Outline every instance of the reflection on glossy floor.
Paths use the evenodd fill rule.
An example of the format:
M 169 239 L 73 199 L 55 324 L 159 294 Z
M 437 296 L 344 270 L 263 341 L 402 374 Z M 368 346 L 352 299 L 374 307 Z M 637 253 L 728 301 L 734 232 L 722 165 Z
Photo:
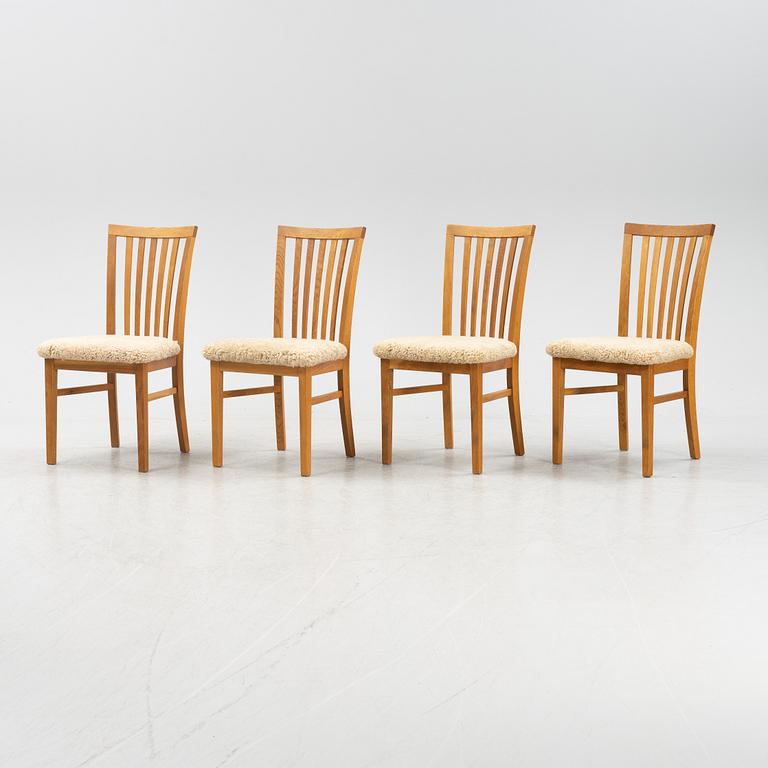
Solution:
M 123 450 L 107 449 L 103 424 L 63 423 L 59 467 L 45 467 L 38 434 L 16 451 L 3 450 L 0 546 L 0 765 L 16 768 L 88 766 L 308 766 L 764 766 L 768 761 L 768 643 L 765 605 L 768 592 L 768 515 L 762 459 L 708 433 L 702 462 L 688 461 L 681 424 L 657 436 L 656 477 L 641 479 L 638 446 L 627 456 L 616 452 L 609 430 L 569 421 L 565 465 L 549 465 L 546 423 L 527 424 L 528 455 L 514 458 L 506 421 L 487 422 L 485 476 L 470 475 L 467 423 L 457 421 L 457 450 L 443 452 L 439 422 L 396 422 L 395 457 L 391 468 L 378 464 L 376 422 L 358 421 L 358 459 L 344 459 L 336 420 L 317 423 L 313 478 L 299 478 L 295 433 L 284 456 L 274 453 L 272 424 L 257 421 L 228 423 L 224 469 L 211 469 L 204 423 L 193 435 L 193 454 L 178 456 L 171 422 L 153 424 L 151 473 L 138 475 L 130 424 L 125 422 Z

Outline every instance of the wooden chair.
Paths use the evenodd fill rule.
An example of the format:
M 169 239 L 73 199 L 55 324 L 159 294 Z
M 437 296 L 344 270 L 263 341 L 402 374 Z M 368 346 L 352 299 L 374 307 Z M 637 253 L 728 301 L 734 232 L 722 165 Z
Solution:
M 628 451 L 627 393 L 627 375 L 639 375 L 641 380 L 642 418 L 642 475 L 647 478 L 653 474 L 654 405 L 679 399 L 683 399 L 690 455 L 694 460 L 700 457 L 695 392 L 696 345 L 702 294 L 714 225 L 678 226 L 647 225 L 627 223 L 625 227 L 621 273 L 618 330 L 618 337 L 576 338 L 559 339 L 546 347 L 553 360 L 553 434 L 552 459 L 555 464 L 562 463 L 564 404 L 564 396 L 569 395 L 616 392 L 618 401 L 619 449 Z M 567 369 L 614 373 L 618 376 L 616 385 L 565 388 L 565 373 Z M 682 371 L 682 389 L 676 392 L 654 395 L 654 375 L 673 371 Z M 633 271 L 633 246 L 640 246 L 636 290 L 631 290 Z M 631 298 L 635 294 L 635 337 L 628 337 Z
M 445 448 L 453 448 L 451 375 L 464 374 L 469 376 L 472 444 L 472 472 L 479 475 L 482 471 L 483 404 L 501 398 L 507 398 L 515 453 L 523 456 L 524 447 L 519 398 L 519 350 L 521 317 L 526 279 L 535 226 L 501 227 L 477 227 L 448 225 L 446 235 L 443 295 L 442 336 L 404 337 L 385 340 L 374 347 L 374 354 L 381 358 L 382 462 L 390 465 L 392 460 L 392 409 L 394 396 L 438 391 L 442 393 Z M 410 370 L 441 373 L 443 381 L 439 384 L 394 388 L 394 370 Z M 453 303 L 455 247 L 457 237 L 462 240 L 459 325 L 460 335 L 452 336 L 454 307 Z M 483 374 L 506 369 L 506 388 L 483 395 Z
M 119 436 L 116 373 L 131 374 L 135 377 L 139 472 L 147 472 L 149 467 L 148 436 L 148 403 L 157 399 L 173 395 L 179 445 L 182 452 L 189 452 L 183 381 L 183 345 L 189 277 L 197 227 L 159 228 L 110 225 L 108 229 L 106 335 L 100 336 L 54 338 L 41 344 L 37 351 L 45 360 L 46 446 L 47 464 L 57 464 L 57 400 L 62 396 L 104 391 L 108 393 L 109 419 L 112 447 L 119 447 Z M 58 370 L 105 372 L 108 380 L 102 384 L 58 388 Z M 148 373 L 165 368 L 171 368 L 172 387 L 151 394 L 148 389 Z M 123 335 L 116 335 L 116 313 L 118 272 L 122 275 Z M 123 253 L 121 270 L 117 267 L 119 249 Z
M 227 339 L 208 345 L 202 354 L 211 362 L 212 435 L 213 465 L 220 468 L 223 462 L 223 403 L 226 398 L 263 394 L 274 394 L 277 450 L 285 450 L 283 378 L 289 376 L 298 377 L 300 432 L 300 469 L 302 477 L 311 475 L 311 412 L 314 405 L 338 399 L 346 455 L 353 458 L 355 451 L 351 413 L 349 355 L 354 299 L 365 228 L 329 229 L 314 229 L 280 226 L 278 230 L 275 283 L 273 338 L 249 338 Z M 273 385 L 242 389 L 223 390 L 224 372 L 252 373 L 273 376 Z M 285 257 L 288 240 L 294 240 L 292 272 L 290 337 L 283 336 Z M 338 387 L 335 391 L 312 396 L 312 377 L 329 372 L 337 372 Z

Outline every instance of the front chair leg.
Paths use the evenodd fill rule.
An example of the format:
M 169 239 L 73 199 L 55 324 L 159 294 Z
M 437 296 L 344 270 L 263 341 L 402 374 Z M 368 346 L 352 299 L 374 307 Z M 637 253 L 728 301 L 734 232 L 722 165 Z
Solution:
M 552 357 L 552 463 L 558 465 L 562 463 L 563 449 L 564 407 L 564 390 L 565 372 L 560 359 Z
M 355 446 L 351 412 L 350 389 L 350 373 L 348 361 L 346 361 L 342 369 L 339 370 L 337 374 L 338 388 L 342 393 L 339 401 L 339 405 L 342 427 L 343 438 L 346 456 L 351 457 L 355 457 Z
M 470 398 L 471 420 L 472 462 L 472 473 L 481 474 L 483 470 L 483 375 L 481 365 L 470 365 Z
M 452 378 L 450 373 L 442 373 L 442 384 L 443 388 L 442 393 L 443 418 L 444 434 L 444 445 L 446 449 L 452 449 L 454 446 L 452 408 Z
M 187 454 L 190 450 L 186 416 L 184 389 L 183 366 L 182 356 L 178 356 L 176 365 L 172 369 L 172 384 L 176 391 L 173 394 L 174 407 L 180 451 Z
M 521 456 L 525 453 L 522 425 L 519 390 L 519 364 L 518 357 L 515 357 L 510 368 L 506 371 L 507 388 L 511 391 L 508 401 L 509 412 L 513 438 L 513 442 L 516 455 Z
M 107 373 L 108 395 L 108 403 L 110 432 L 111 446 L 116 448 L 120 446 L 118 412 L 117 387 L 117 375 L 113 373 Z
M 382 464 L 387 465 L 392 464 L 392 431 L 393 409 L 393 369 L 391 368 L 388 360 L 382 358 L 381 363 L 381 410 L 382 432 Z
M 57 369 L 53 359 L 45 359 L 45 407 L 46 429 L 46 460 L 48 465 L 55 465 L 57 461 L 57 404 L 58 396 L 57 391 L 58 387 L 57 382 Z
M 311 476 L 311 438 L 312 416 L 312 378 L 308 370 L 302 369 L 298 375 L 299 403 L 300 443 L 300 468 L 301 476 Z
M 697 416 L 695 382 L 695 363 L 691 362 L 683 372 L 683 389 L 687 394 L 684 400 L 685 417 L 690 457 L 693 459 L 700 459 L 700 449 Z
M 285 418 L 283 390 L 283 376 L 273 376 L 274 390 L 274 401 L 275 421 L 276 439 L 277 451 L 283 451 L 286 449 Z
M 146 365 L 141 365 L 136 368 L 135 377 L 137 424 L 138 466 L 139 472 L 148 472 L 149 466 L 148 421 L 148 373 Z
M 617 395 L 618 418 L 619 448 L 622 451 L 628 451 L 628 419 L 627 396 L 627 374 L 617 374 L 617 384 L 619 388 Z
M 642 424 L 642 476 L 651 477 L 653 473 L 654 414 L 654 372 L 652 366 L 647 366 L 641 375 L 641 402 Z
M 220 363 L 213 361 L 211 363 L 211 412 L 212 434 L 212 462 L 214 467 L 221 467 L 223 463 L 223 373 Z

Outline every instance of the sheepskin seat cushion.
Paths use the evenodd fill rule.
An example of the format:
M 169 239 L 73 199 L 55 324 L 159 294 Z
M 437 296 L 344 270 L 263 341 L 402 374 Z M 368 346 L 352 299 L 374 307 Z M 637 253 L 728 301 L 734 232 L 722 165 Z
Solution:
M 419 336 L 415 337 L 397 337 L 378 342 L 372 350 L 377 357 L 387 359 L 456 364 L 470 364 L 491 362 L 516 356 L 517 350 L 516 345 L 508 340 L 490 337 L 444 336 Z
M 558 339 L 547 345 L 546 352 L 553 357 L 578 359 L 586 361 L 641 365 L 649 365 L 663 363 L 692 357 L 695 351 L 688 343 L 677 340 L 629 337 L 578 337 Z
M 329 340 L 286 338 L 231 338 L 214 342 L 206 346 L 203 350 L 204 357 L 211 361 L 285 366 L 290 367 L 309 367 L 331 361 L 344 359 L 347 355 L 347 348 L 341 343 Z
M 180 353 L 180 345 L 174 340 L 162 337 L 119 335 L 99 335 L 95 336 L 64 337 L 47 340 L 38 346 L 37 351 L 42 358 L 75 361 L 91 361 L 107 363 L 121 363 L 138 364 L 147 363 L 172 357 Z

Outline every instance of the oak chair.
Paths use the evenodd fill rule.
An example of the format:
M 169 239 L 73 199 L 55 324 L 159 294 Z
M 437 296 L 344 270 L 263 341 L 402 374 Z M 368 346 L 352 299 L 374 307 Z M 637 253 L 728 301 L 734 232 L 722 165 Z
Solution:
M 483 404 L 501 398 L 507 398 L 515 453 L 523 456 L 524 447 L 519 394 L 519 352 L 521 319 L 526 279 L 535 226 L 499 227 L 480 227 L 448 225 L 446 235 L 443 293 L 442 336 L 403 337 L 384 340 L 375 345 L 373 353 L 381 359 L 382 464 L 392 464 L 392 414 L 394 396 L 442 392 L 444 444 L 447 449 L 453 447 L 452 398 L 452 374 L 469 375 L 473 473 L 481 474 L 483 465 Z M 443 376 L 440 384 L 394 388 L 394 370 L 436 372 Z M 506 370 L 506 388 L 483 394 L 483 374 L 498 370 Z M 454 282 L 459 282 L 460 302 L 458 315 L 460 335 L 453 335 L 454 303 Z M 453 280 L 457 238 L 461 240 L 461 280 Z
M 553 359 L 553 390 L 552 459 L 554 464 L 562 464 L 564 405 L 564 396 L 612 392 L 617 393 L 619 450 L 628 451 L 627 375 L 638 375 L 641 380 L 642 433 L 642 475 L 647 478 L 653 474 L 654 405 L 683 399 L 690 457 L 695 460 L 700 457 L 695 388 L 696 347 L 702 294 L 708 258 L 715 226 L 711 224 L 689 226 L 644 225 L 625 224 L 620 286 L 618 337 L 564 338 L 551 343 L 546 348 Z M 612 373 L 617 375 L 616 385 L 565 388 L 565 372 L 569 369 Z M 682 390 L 655 396 L 654 383 L 655 374 L 682 371 Z M 640 251 L 636 273 L 637 287 L 633 291 L 633 250 Z M 635 315 L 634 337 L 628 337 L 632 302 Z
M 184 394 L 183 363 L 184 330 L 190 270 L 198 227 L 157 228 L 108 225 L 106 335 L 97 336 L 53 338 L 38 346 L 38 353 L 45 361 L 46 449 L 47 464 L 57 464 L 57 401 L 62 396 L 107 391 L 111 446 L 119 448 L 119 436 L 116 374 L 132 374 L 135 378 L 139 472 L 147 472 L 149 467 L 148 422 L 148 403 L 172 395 L 180 450 L 185 453 L 189 452 Z M 58 387 L 58 370 L 101 372 L 107 373 L 107 383 L 63 388 Z M 150 393 L 148 387 L 148 373 L 165 368 L 171 368 L 172 387 Z M 118 297 L 122 297 L 123 335 L 116 335 Z M 122 275 L 122 292 L 117 292 L 118 275 Z M 122 268 L 118 270 L 119 250 L 122 254 Z
M 350 378 L 349 357 L 354 299 L 365 228 L 319 229 L 279 226 L 278 230 L 275 281 L 273 338 L 240 338 L 217 341 L 205 347 L 203 354 L 211 363 L 212 438 L 213 465 L 221 468 L 223 461 L 223 403 L 226 398 L 273 393 L 274 401 L 277 449 L 286 450 L 284 414 L 284 376 L 298 377 L 300 436 L 300 470 L 302 477 L 311 475 L 311 418 L 312 406 L 333 400 L 339 400 L 342 432 L 346 455 L 353 458 L 355 450 L 350 401 Z M 252 373 L 273 376 L 273 385 L 241 389 L 224 390 L 224 372 Z M 289 296 L 291 307 L 290 337 L 285 335 L 284 322 L 286 252 L 288 240 L 293 240 L 292 284 Z M 313 396 L 312 380 L 315 375 L 337 372 L 337 390 Z

